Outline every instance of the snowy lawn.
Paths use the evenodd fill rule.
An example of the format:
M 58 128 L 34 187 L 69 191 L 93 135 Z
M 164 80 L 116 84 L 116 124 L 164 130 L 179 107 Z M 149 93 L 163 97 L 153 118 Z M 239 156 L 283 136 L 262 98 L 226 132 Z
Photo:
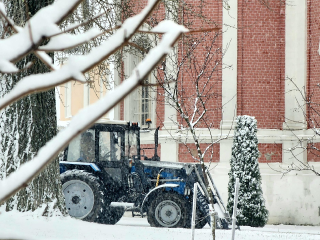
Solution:
M 94 223 L 90 223 L 68 217 L 64 218 L 60 217 L 54 217 L 48 218 L 42 217 L 38 217 L 36 213 L 20 213 L 16 211 L 8 212 L 4 212 L 3 206 L 0 210 L 0 239 L 37 239 L 41 240 L 52 239 L 88 239 L 97 240 L 101 239 L 114 240 L 178 240 L 184 240 L 191 239 L 191 230 L 185 229 L 151 228 L 146 219 L 137 217 L 133 218 L 129 217 L 124 217 L 115 225 L 103 225 Z M 288 226 L 283 225 L 277 226 L 269 225 L 263 228 L 258 228 L 242 227 L 242 230 L 236 232 L 236 239 L 255 240 L 276 240 L 280 239 L 297 240 L 320 240 L 320 227 Z M 210 228 L 207 226 L 203 229 L 195 231 L 195 239 L 210 239 Z M 217 230 L 217 235 L 216 239 L 231 240 L 231 230 Z

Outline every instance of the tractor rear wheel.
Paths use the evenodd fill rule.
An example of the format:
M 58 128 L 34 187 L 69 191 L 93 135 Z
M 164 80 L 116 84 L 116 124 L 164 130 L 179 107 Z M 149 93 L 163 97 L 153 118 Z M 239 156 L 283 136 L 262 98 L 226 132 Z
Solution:
M 149 224 L 153 227 L 164 227 L 173 228 L 184 227 L 186 222 L 187 216 L 187 206 L 188 204 L 186 199 L 176 193 L 171 192 L 167 192 L 158 195 L 157 198 L 152 201 L 149 207 L 147 216 Z
M 110 208 L 109 206 L 111 202 L 104 186 L 100 179 L 92 174 L 85 171 L 79 170 L 70 170 L 61 174 L 62 190 L 64 194 L 65 198 L 66 207 L 70 216 L 86 221 L 93 222 L 108 224 L 114 224 L 119 221 L 122 216 L 124 212 L 123 208 Z

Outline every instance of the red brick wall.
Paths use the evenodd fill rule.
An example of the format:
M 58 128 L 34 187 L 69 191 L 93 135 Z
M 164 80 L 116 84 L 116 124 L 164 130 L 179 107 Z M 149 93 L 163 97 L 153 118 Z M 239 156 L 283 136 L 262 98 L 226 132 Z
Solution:
M 183 15 L 184 17 L 183 24 L 187 26 L 191 32 L 183 36 L 181 40 L 184 44 L 179 46 L 179 57 L 180 63 L 187 52 L 191 53 L 182 66 L 178 81 L 180 99 L 180 103 L 185 105 L 184 112 L 191 118 L 193 113 L 196 96 L 196 87 L 198 87 L 202 95 L 207 111 L 203 121 L 196 126 L 200 128 L 206 128 L 209 124 L 213 128 L 218 128 L 221 120 L 221 77 L 222 39 L 222 31 L 196 32 L 192 32 L 210 28 L 221 27 L 222 21 L 222 1 L 207 1 L 204 6 L 202 14 L 205 18 L 200 18 L 196 13 L 201 11 L 197 7 L 200 1 L 189 1 L 188 4 L 193 4 L 195 12 L 189 12 L 185 11 Z M 202 113 L 203 109 L 199 103 L 197 106 L 199 111 L 195 119 Z M 186 125 L 181 116 L 177 116 L 181 124 Z M 193 51 L 189 49 L 197 45 L 194 43 L 201 43 Z M 210 53 L 209 58 L 206 58 L 208 53 Z M 204 19 L 208 20 L 209 22 L 202 21 Z M 215 67 L 217 63 L 219 67 Z
M 205 103 L 206 112 L 203 119 L 195 126 L 198 128 L 219 128 L 222 114 L 221 109 L 222 104 L 221 97 L 222 78 L 221 74 L 222 44 L 222 34 L 221 30 L 217 31 L 201 32 L 192 32 L 210 28 L 221 27 L 222 21 L 222 1 L 206 1 L 203 11 L 204 18 L 199 18 L 199 16 L 193 13 L 184 12 L 184 18 L 183 23 L 187 26 L 192 33 L 183 36 L 181 40 L 184 44 L 179 45 L 179 61 L 181 62 L 185 54 L 189 51 L 190 55 L 181 67 L 181 71 L 178 80 L 179 94 L 180 102 L 181 103 L 185 114 L 189 116 L 190 121 L 194 112 L 197 89 L 198 88 Z M 194 162 L 194 160 L 184 144 L 179 144 L 179 161 L 186 162 Z M 213 157 L 213 161 L 219 161 L 219 144 L 215 144 L 213 154 L 211 158 L 209 153 L 206 154 L 205 161 L 209 161 Z M 204 110 L 198 101 L 197 107 L 199 111 L 196 114 L 194 120 L 197 119 Z M 185 126 L 187 125 L 183 118 L 178 114 L 177 118 L 180 123 Z M 197 7 L 200 1 L 188 1 L 195 6 L 195 11 L 200 11 Z M 191 148 L 195 155 L 194 144 L 188 144 Z M 189 49 L 195 46 L 199 43 L 195 51 Z M 208 144 L 202 144 L 203 150 Z M 209 20 L 207 24 L 203 19 Z M 209 54 L 209 58 L 206 58 Z
M 307 10 L 308 16 L 308 26 L 307 39 L 308 43 L 307 62 L 307 97 L 311 104 L 307 106 L 307 110 L 308 128 L 319 127 L 320 119 L 319 115 L 320 109 L 319 105 L 320 103 L 320 90 L 319 86 L 317 86 L 320 82 L 320 57 L 318 51 L 319 47 L 320 33 L 320 1 L 314 0 L 308 0 L 307 2 L 308 6 Z M 308 161 L 316 162 L 320 161 L 319 152 L 313 149 L 308 149 L 307 156 Z M 318 142 L 313 146 L 319 149 L 320 145 Z M 312 147 L 312 144 L 307 147 Z
M 268 129 L 281 129 L 284 115 L 284 91 L 285 49 L 285 7 L 281 1 L 277 0 L 272 0 L 268 1 L 271 9 L 267 9 L 260 1 L 250 0 L 238 0 L 239 9 L 238 14 L 238 96 L 238 115 L 248 115 L 255 116 L 258 122 L 258 127 Z
M 311 98 L 311 104 L 310 108 L 308 107 L 307 111 L 309 119 L 316 120 L 313 122 L 319 122 L 316 124 L 318 128 L 319 126 L 320 119 L 319 115 L 320 107 L 317 105 L 320 104 L 320 88 L 316 85 L 320 83 L 320 57 L 318 51 L 319 47 L 320 33 L 320 1 L 316 0 L 308 0 L 308 35 L 307 33 L 308 38 L 308 42 L 307 63 L 308 61 L 307 70 L 307 84 L 308 94 Z M 315 126 L 309 122 L 309 127 Z
M 142 156 L 147 156 L 149 158 L 153 157 L 155 152 L 154 148 L 154 144 L 141 144 L 141 155 L 143 160 L 145 158 Z M 157 151 L 158 156 L 161 157 L 161 146 L 159 143 Z M 162 159 L 160 158 L 161 159 L 159 160 L 164 160 Z M 148 148 L 150 149 L 147 149 Z
M 215 72 L 211 72 L 217 62 L 221 61 L 222 54 L 221 53 L 222 37 L 221 34 L 216 39 L 213 47 L 211 51 L 211 59 L 205 67 L 206 71 L 199 83 L 200 88 L 204 86 L 206 79 L 210 79 L 203 93 L 206 97 L 206 104 L 207 112 L 205 122 L 200 123 L 197 127 L 205 127 L 209 125 L 216 128 L 218 127 L 221 119 L 221 66 L 217 67 Z M 203 2 L 202 9 L 199 1 L 189 1 L 179 6 L 178 14 L 179 16 L 179 23 L 184 25 L 192 31 L 198 31 L 202 29 L 215 28 L 221 27 L 222 19 L 222 1 L 211 1 Z M 211 44 L 207 42 L 209 38 L 207 37 L 205 42 L 191 55 L 181 69 L 178 79 L 178 84 L 182 93 L 180 99 L 186 101 L 191 100 L 185 105 L 189 105 L 184 110 L 192 114 L 193 110 L 187 108 L 193 105 L 194 101 L 195 86 L 191 81 L 195 82 L 196 71 L 201 71 L 199 67 L 204 61 L 207 52 L 206 48 Z M 198 32 L 183 36 L 179 42 L 179 54 L 180 61 L 191 45 L 190 44 L 202 38 L 204 34 L 203 32 Z M 158 88 L 156 119 L 156 126 L 161 126 L 164 120 L 164 106 L 163 91 Z M 151 26 L 155 26 L 159 22 L 164 19 L 164 4 L 161 2 L 147 21 Z M 139 12 L 145 5 L 147 1 L 134 1 L 130 4 L 133 9 L 132 15 Z M 213 38 L 217 32 L 209 31 L 209 35 Z M 189 60 L 192 59 L 198 59 L 194 66 Z M 182 119 L 178 115 L 178 120 Z M 181 44 L 183 42 L 188 44 Z
M 123 100 L 119 103 L 120 105 L 120 120 L 124 120 L 124 101 Z
M 187 144 L 187 148 L 183 143 L 179 144 L 179 161 L 182 162 L 197 162 L 193 157 L 193 156 L 197 158 L 197 151 L 195 145 L 190 143 Z M 219 158 L 220 146 L 219 144 L 213 144 L 206 153 L 204 158 L 205 162 L 219 162 Z M 208 144 L 200 144 L 200 149 L 201 147 L 202 153 L 208 146 Z M 212 156 L 212 152 L 213 150 L 213 154 Z M 189 151 L 188 149 L 189 147 Z
M 250 0 L 239 0 L 238 21 L 238 97 L 238 115 L 248 115 L 255 116 L 258 122 L 258 128 L 275 129 L 281 129 L 284 115 L 284 107 L 285 37 L 285 6 L 279 0 L 269 0 L 271 10 L 266 8 L 261 2 Z M 210 124 L 213 128 L 218 128 L 221 118 L 221 66 L 210 76 L 210 90 L 205 94 L 212 94 L 212 98 L 206 102 L 207 111 L 206 122 L 202 122 L 196 127 L 205 127 Z M 193 65 L 189 60 L 189 64 L 185 64 L 181 69 L 182 73 L 178 79 L 179 88 L 182 93 L 181 97 L 189 106 L 193 106 L 195 86 L 192 82 L 191 72 L 200 71 L 199 66 Z M 222 22 L 222 1 L 208 1 L 203 11 L 204 15 L 209 17 L 220 26 Z M 282 157 L 281 144 L 259 144 L 261 155 L 260 162 L 267 162 L 265 154 L 271 153 L 271 161 L 281 161 Z M 196 30 L 215 26 L 212 22 L 208 25 L 190 13 L 184 15 L 182 8 L 181 15 L 184 23 L 192 30 Z M 156 113 L 156 126 L 162 125 L 164 119 L 164 111 L 163 92 L 158 86 L 158 95 Z M 198 63 L 203 62 L 208 45 L 208 41 L 206 46 L 200 46 L 198 50 L 191 55 L 192 59 L 197 59 Z M 163 19 L 163 6 L 161 3 L 149 21 L 152 26 Z M 316 25 L 320 15 L 314 11 L 309 26 L 309 31 L 318 34 L 319 30 Z M 180 144 L 179 151 L 179 161 L 193 161 L 192 157 L 186 151 L 186 147 Z M 319 37 L 317 35 L 307 42 L 317 47 L 310 55 L 310 62 L 319 57 L 317 53 Z M 202 37 L 204 33 L 193 33 L 182 37 L 181 41 L 196 41 Z M 316 68 L 319 64 L 312 66 L 310 64 L 309 79 L 315 79 L 319 75 Z M 213 60 L 209 65 L 208 70 L 221 60 L 221 52 L 215 52 Z M 215 39 L 214 49 L 222 48 L 222 34 Z M 179 45 L 179 61 L 187 50 L 187 45 Z M 213 157 L 214 161 L 219 161 L 219 144 L 216 143 Z M 319 5 L 316 0 L 308 0 L 308 4 Z M 178 122 L 183 123 L 182 119 L 178 115 Z M 188 3 L 197 5 L 197 1 L 192 1 Z M 217 32 L 211 32 L 211 38 Z M 199 86 L 203 88 L 204 84 L 200 82 Z M 193 112 L 190 107 L 188 111 Z M 141 8 L 142 3 L 137 9 Z
M 261 155 L 259 159 L 259 162 L 262 163 L 281 162 L 282 162 L 282 144 L 272 144 L 260 143 L 258 144 L 258 148 L 259 150 Z
M 201 94 L 203 99 L 206 112 L 203 118 L 196 127 L 201 128 L 207 128 L 210 124 L 212 128 L 218 128 L 221 120 L 221 65 L 218 65 L 214 71 L 215 64 L 221 61 L 222 54 L 221 51 L 221 46 L 222 36 L 220 32 L 216 33 L 212 32 L 208 33 L 208 36 L 204 37 L 205 33 L 195 33 L 189 38 L 189 42 L 198 42 L 205 38 L 205 39 L 192 53 L 190 57 L 181 68 L 182 72 L 181 71 L 178 81 L 179 93 L 179 101 L 185 114 L 189 116 L 190 121 L 195 110 L 194 108 L 197 97 L 197 87 L 199 90 L 199 94 Z M 198 111 L 195 116 L 194 121 L 202 114 L 204 109 L 199 100 L 197 106 Z M 178 120 L 182 125 L 186 126 L 186 123 L 178 113 Z M 209 52 L 207 49 L 211 46 L 210 60 L 206 61 L 206 57 Z M 182 47 L 181 52 L 186 52 L 186 46 Z M 202 75 L 198 74 L 202 71 Z
M 315 143 L 313 144 L 309 144 L 308 147 L 307 154 L 307 158 L 309 162 L 319 162 L 320 160 L 320 143 Z

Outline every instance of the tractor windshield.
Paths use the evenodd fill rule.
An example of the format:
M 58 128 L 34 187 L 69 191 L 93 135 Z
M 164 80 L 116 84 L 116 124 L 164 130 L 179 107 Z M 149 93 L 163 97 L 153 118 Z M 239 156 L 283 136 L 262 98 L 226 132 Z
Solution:
M 75 139 L 71 141 L 68 147 L 67 156 L 66 161 L 73 162 L 77 161 L 84 162 L 110 161 L 120 161 L 122 156 L 124 155 L 125 138 L 124 136 L 125 132 L 119 128 L 119 131 L 108 131 L 109 129 L 102 129 L 95 130 L 91 129 L 76 137 Z
M 90 162 L 94 162 L 95 160 L 95 134 L 94 130 L 89 130 L 81 134 L 71 141 L 68 147 L 67 160 L 68 161 L 72 162 L 77 161 Z

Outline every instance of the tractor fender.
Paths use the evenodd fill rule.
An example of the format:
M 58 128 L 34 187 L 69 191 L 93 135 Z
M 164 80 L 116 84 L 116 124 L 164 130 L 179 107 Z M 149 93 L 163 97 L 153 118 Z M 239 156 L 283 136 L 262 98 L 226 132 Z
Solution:
M 83 170 L 87 170 L 88 171 L 89 169 L 94 171 L 95 172 L 100 172 L 101 170 L 97 165 L 93 163 L 81 162 L 68 162 L 64 161 L 59 163 L 60 167 L 60 174 L 68 170 L 77 169 Z
M 174 188 L 179 187 L 179 184 L 163 184 L 159 186 L 154 188 L 150 191 L 148 193 L 145 197 L 141 205 L 141 213 L 145 212 L 144 211 L 144 209 L 146 202 L 148 202 L 150 196 L 154 193 L 160 189 L 165 188 Z

